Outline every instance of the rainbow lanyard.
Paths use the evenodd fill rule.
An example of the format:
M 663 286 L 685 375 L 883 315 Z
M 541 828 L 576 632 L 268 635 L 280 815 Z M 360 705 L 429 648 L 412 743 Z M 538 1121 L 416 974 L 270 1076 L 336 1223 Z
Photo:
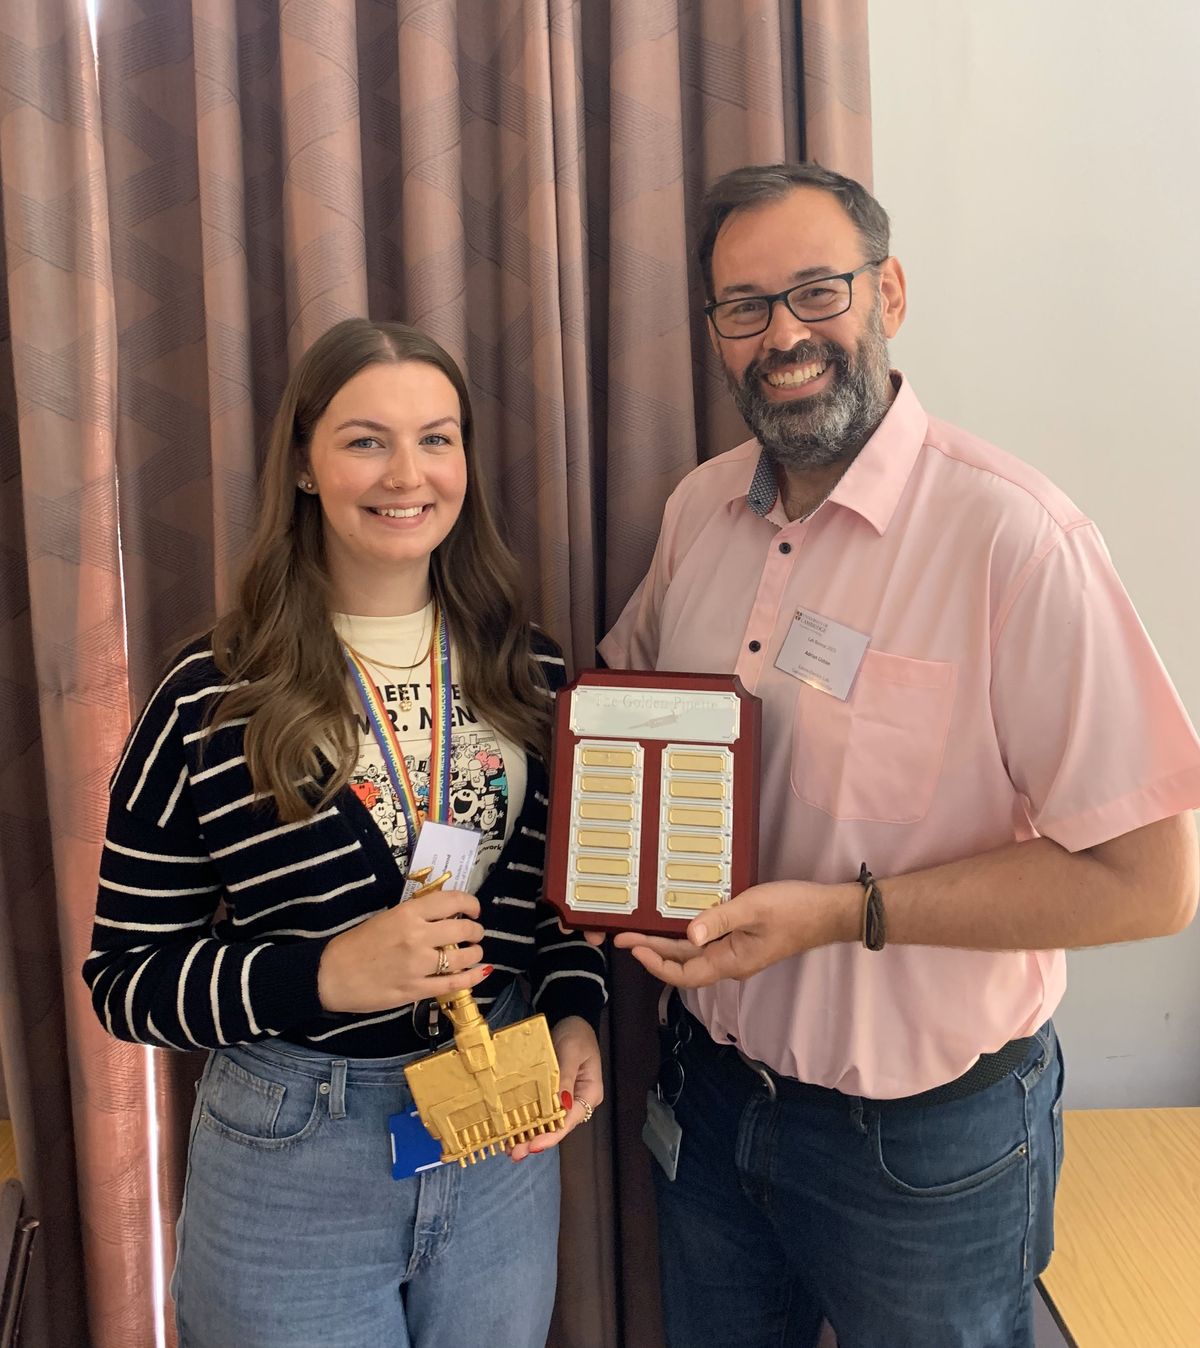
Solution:
M 448 630 L 439 605 L 435 609 L 434 634 L 430 652 L 430 683 L 433 699 L 432 742 L 430 756 L 429 789 L 426 816 L 438 822 L 450 822 L 450 776 L 452 725 L 450 647 Z M 408 834 L 410 852 L 415 845 L 422 817 L 397 735 L 378 688 L 363 662 L 343 642 L 343 653 L 357 690 L 360 702 L 382 754 L 385 767 L 404 816 Z

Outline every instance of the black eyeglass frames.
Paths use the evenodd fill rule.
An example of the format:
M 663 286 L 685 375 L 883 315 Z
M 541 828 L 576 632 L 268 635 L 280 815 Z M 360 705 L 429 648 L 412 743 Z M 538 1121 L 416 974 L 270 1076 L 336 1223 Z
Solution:
M 868 269 L 881 265 L 886 257 L 866 262 L 853 271 L 814 278 L 772 295 L 750 295 L 704 305 L 704 311 L 720 336 L 733 339 L 753 337 L 762 333 L 770 326 L 775 304 L 782 302 L 795 317 L 805 323 L 822 322 L 840 315 L 852 306 L 853 280 Z

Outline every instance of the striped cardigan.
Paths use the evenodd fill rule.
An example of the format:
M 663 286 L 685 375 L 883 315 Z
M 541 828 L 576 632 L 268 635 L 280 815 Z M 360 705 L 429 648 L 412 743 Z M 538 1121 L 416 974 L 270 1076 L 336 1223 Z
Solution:
M 229 686 L 213 661 L 211 643 L 205 639 L 184 650 L 153 695 L 132 732 L 113 778 L 92 948 L 82 968 L 98 1015 L 111 1034 L 133 1042 L 184 1049 L 250 1042 L 274 1035 L 340 1055 L 378 1058 L 426 1048 L 411 1006 L 367 1015 L 325 1013 L 317 997 L 317 970 L 325 945 L 332 937 L 395 902 L 403 880 L 381 831 L 353 792 L 346 787 L 308 821 L 283 823 L 269 795 L 255 792 L 244 757 L 244 718 L 204 729 L 213 700 Z M 595 1026 L 606 997 L 604 955 L 577 935 L 565 935 L 541 893 L 547 806 L 547 777 L 542 760 L 527 753 L 528 780 L 523 806 L 495 866 L 479 891 L 484 958 L 496 971 L 474 991 L 486 1008 L 516 976 L 528 976 L 535 1006 L 553 1023 L 568 1015 L 581 1015 Z M 566 680 L 560 652 L 535 631 L 535 655 L 552 691 Z

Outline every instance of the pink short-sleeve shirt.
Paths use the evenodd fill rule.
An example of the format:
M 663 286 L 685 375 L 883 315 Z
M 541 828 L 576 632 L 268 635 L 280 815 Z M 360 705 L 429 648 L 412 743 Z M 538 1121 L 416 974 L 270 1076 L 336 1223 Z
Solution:
M 808 520 L 788 522 L 754 440 L 699 466 L 672 493 L 650 571 L 600 648 L 610 667 L 735 672 L 764 705 L 759 879 L 852 880 L 864 860 L 879 878 L 921 869 L 1043 834 L 1075 852 L 1200 804 L 1200 743 L 1092 523 L 1039 472 L 957 428 L 930 418 L 902 379 L 892 408 L 826 502 Z M 798 1079 L 880 1099 L 912 1094 L 953 1079 L 984 1053 L 1031 1032 L 1053 1012 L 1066 986 L 1063 951 L 992 952 L 893 945 L 879 953 L 840 943 L 793 957 L 743 982 L 726 981 L 687 998 L 714 1037 Z M 799 610 L 870 638 L 844 701 L 781 670 L 775 663 Z

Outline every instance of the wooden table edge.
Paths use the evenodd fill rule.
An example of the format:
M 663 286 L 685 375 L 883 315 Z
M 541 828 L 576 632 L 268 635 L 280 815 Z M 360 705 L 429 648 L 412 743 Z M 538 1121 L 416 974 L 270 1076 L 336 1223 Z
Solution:
M 1068 1348 L 1079 1348 L 1078 1342 L 1060 1313 L 1052 1295 L 1040 1276 L 1035 1280 L 1037 1290 L 1042 1300 Z

